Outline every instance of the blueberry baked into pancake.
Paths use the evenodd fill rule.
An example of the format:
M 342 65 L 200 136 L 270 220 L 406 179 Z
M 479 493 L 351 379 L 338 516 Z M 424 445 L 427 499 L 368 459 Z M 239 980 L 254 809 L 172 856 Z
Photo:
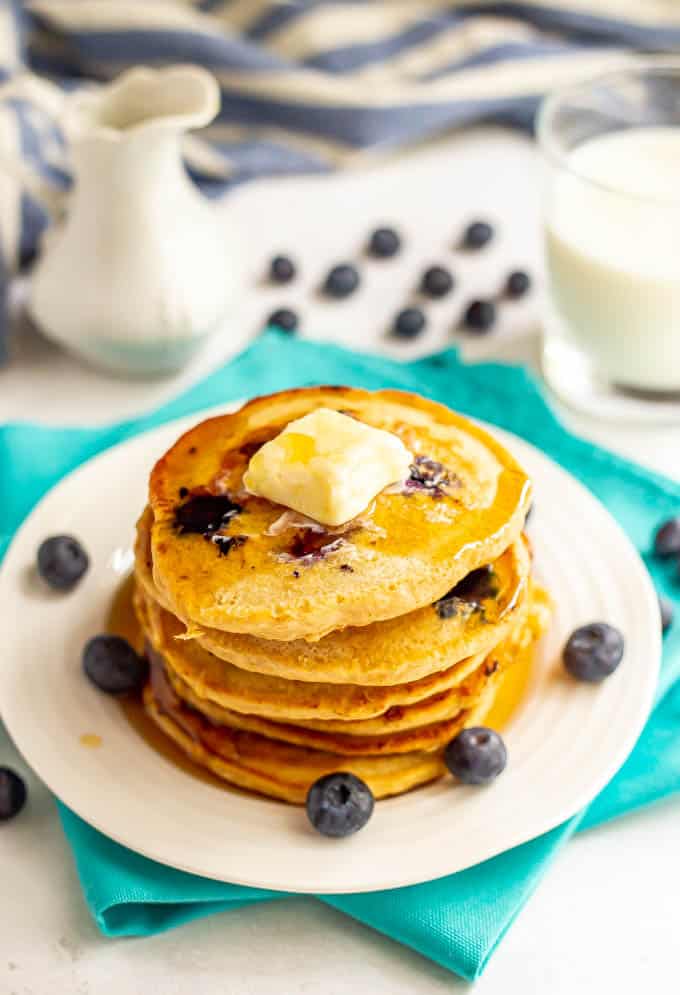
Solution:
M 486 431 L 443 406 L 408 393 L 316 386 L 255 399 L 235 413 L 206 420 L 182 436 L 152 469 L 148 502 L 137 523 L 134 605 L 150 668 L 143 696 L 145 711 L 162 732 L 196 763 L 231 784 L 289 802 L 305 804 L 314 827 L 329 835 L 346 835 L 361 828 L 370 815 L 374 799 L 400 793 L 443 776 L 456 758 L 458 779 L 488 783 L 506 764 L 502 739 L 482 724 L 515 672 L 527 673 L 534 649 L 550 618 L 550 601 L 532 575 L 532 556 L 523 530 L 531 499 L 531 482 L 512 456 Z

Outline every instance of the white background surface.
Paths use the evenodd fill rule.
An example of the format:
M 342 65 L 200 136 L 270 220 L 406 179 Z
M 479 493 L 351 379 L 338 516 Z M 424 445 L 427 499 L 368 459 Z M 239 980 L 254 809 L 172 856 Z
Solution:
M 178 379 L 150 384 L 113 381 L 80 366 L 29 332 L 20 336 L 10 368 L 0 371 L 0 420 L 27 418 L 51 423 L 90 424 L 118 419 L 155 406 L 204 374 L 237 348 L 275 306 L 292 303 L 303 315 L 305 333 L 409 358 L 464 338 L 451 330 L 466 297 L 492 293 L 510 266 L 527 265 L 539 275 L 539 171 L 529 142 L 506 132 L 484 130 L 446 141 L 378 167 L 336 177 L 261 182 L 236 191 L 222 204 L 226 223 L 242 231 L 250 282 L 227 328 Z M 18 820 L 0 827 L 0 995 L 144 995 L 154 988 L 164 994 L 315 995 L 434 993 L 461 991 L 468 986 L 412 952 L 310 899 L 290 900 L 218 915 L 147 940 L 106 940 L 99 935 L 86 911 L 51 798 L 29 773 L 30 804 Z M 644 989 L 671 992 L 677 985 L 677 935 L 680 922 L 680 802 L 671 802 L 575 838 L 564 851 L 498 950 L 474 992 L 483 995 L 598 995 L 605 990 L 630 995 Z M 578 431 L 670 475 L 680 476 L 680 428 L 615 427 L 561 412 Z M 380 222 L 397 224 L 409 242 L 402 256 L 391 262 L 365 262 L 362 291 L 344 303 L 325 303 L 314 290 L 331 263 L 356 258 L 369 229 Z M 430 329 L 415 345 L 386 343 L 384 333 L 392 314 L 405 304 L 421 268 L 428 261 L 450 264 L 460 282 L 456 294 L 429 307 Z M 465 354 L 535 361 L 542 304 L 541 280 L 530 300 L 504 305 L 498 330 L 486 339 L 464 344 Z M 451 249 L 465 223 L 476 215 L 499 224 L 500 238 L 480 256 L 465 256 Z M 304 278 L 284 290 L 262 287 L 259 280 L 271 253 L 288 250 L 300 263 Z M 0 732 L 0 760 L 25 771 L 8 740 Z

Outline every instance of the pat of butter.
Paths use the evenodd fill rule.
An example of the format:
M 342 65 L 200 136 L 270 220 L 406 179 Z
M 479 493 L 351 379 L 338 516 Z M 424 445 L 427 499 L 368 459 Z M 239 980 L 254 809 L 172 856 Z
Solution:
M 253 494 L 285 506 L 329 526 L 338 526 L 359 515 L 377 494 L 387 486 L 408 477 L 413 457 L 397 436 L 330 409 L 320 408 L 292 422 L 276 437 L 260 448 L 251 459 L 243 480 L 246 489 Z

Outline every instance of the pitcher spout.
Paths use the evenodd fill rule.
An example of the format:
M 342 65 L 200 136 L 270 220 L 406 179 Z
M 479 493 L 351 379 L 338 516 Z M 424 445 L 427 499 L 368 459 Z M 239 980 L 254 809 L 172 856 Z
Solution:
M 113 83 L 95 90 L 75 94 L 68 100 L 64 124 L 72 140 L 100 139 L 109 141 L 119 141 L 150 129 L 180 132 L 208 125 L 219 112 L 220 96 L 218 83 L 209 72 L 197 66 L 175 66 L 157 69 L 138 66 L 121 74 Z

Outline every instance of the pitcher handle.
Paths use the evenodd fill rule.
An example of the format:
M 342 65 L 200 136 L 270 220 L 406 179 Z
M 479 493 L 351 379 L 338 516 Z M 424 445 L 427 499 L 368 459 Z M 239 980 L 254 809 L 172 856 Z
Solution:
M 11 151 L 0 144 L 0 171 L 8 176 L 29 193 L 43 208 L 52 222 L 63 215 L 65 207 L 65 192 L 39 176 L 29 167 L 19 151 Z M 29 74 L 19 74 L 0 86 L 0 101 L 9 98 L 18 98 L 38 107 L 59 121 L 63 113 L 65 96 L 59 88 L 50 83 Z

